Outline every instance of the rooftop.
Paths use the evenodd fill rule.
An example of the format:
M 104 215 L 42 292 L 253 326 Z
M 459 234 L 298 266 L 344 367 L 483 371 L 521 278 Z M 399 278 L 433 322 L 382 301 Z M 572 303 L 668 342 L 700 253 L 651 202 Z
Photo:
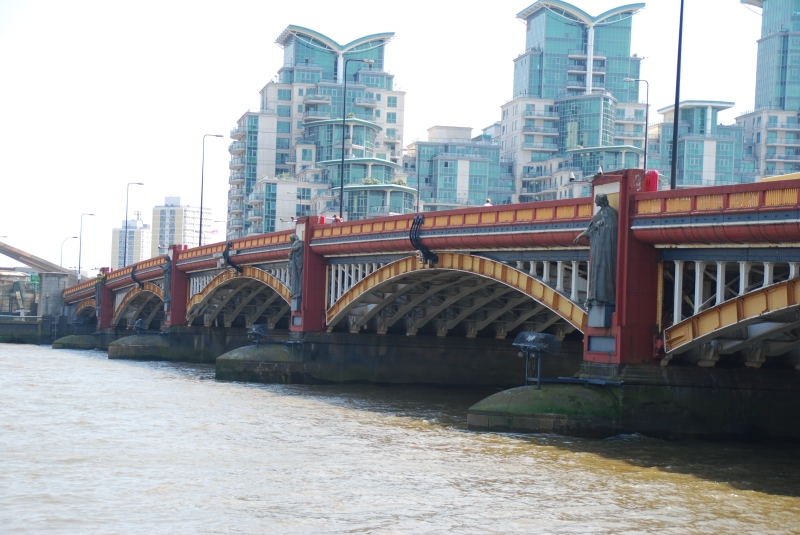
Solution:
M 291 37 L 304 36 L 326 45 L 330 50 L 339 54 L 343 54 L 360 45 L 377 40 L 383 41 L 383 45 L 394 37 L 394 32 L 386 32 L 374 34 L 362 37 L 343 45 L 341 45 L 325 35 L 310 29 L 294 25 L 289 25 L 278 37 L 275 42 L 280 46 L 284 47 Z
M 719 111 L 731 108 L 735 105 L 735 102 L 702 100 L 689 100 L 680 102 L 680 109 L 701 107 L 705 108 L 710 107 L 717 109 Z M 675 105 L 671 105 L 657 110 L 657 112 L 663 114 L 671 112 Z
M 601 23 L 612 16 L 627 13 L 634 14 L 646 7 L 644 3 L 629 4 L 610 9 L 597 16 L 592 16 L 579 8 L 566 2 L 559 0 L 539 0 L 517 14 L 517 18 L 521 20 L 526 21 L 528 17 L 540 9 L 547 9 L 554 10 L 558 13 L 563 13 L 569 15 L 576 20 L 591 26 Z

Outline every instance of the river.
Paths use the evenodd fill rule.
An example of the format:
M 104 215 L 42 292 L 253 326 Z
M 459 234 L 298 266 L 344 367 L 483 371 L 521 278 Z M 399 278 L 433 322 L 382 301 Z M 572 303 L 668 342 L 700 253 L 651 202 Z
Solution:
M 492 392 L 410 387 L 263 385 L 215 382 L 213 366 L 107 360 L 105 352 L 57 350 L 42 346 L 0 344 L 0 533 L 19 533 L 457 533 L 800 533 L 800 461 L 797 445 L 716 443 L 688 441 L 672 442 L 632 435 L 605 440 L 584 440 L 544 435 L 517 435 L 467 432 L 466 408 Z

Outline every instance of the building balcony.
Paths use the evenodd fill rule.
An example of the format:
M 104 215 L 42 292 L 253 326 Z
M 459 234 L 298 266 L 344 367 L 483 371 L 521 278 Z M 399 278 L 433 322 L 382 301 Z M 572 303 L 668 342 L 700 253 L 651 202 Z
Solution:
M 800 123 L 771 123 L 773 124 L 767 123 L 767 130 L 800 130 Z
M 230 137 L 236 140 L 241 139 L 246 136 L 247 132 L 247 128 L 243 126 L 238 126 L 230 130 Z
M 542 178 L 548 178 L 552 177 L 552 173 L 548 172 L 542 172 L 534 173 L 528 172 L 530 173 L 523 173 L 521 176 L 521 180 L 530 180 Z
M 584 59 L 587 57 L 587 53 L 580 49 L 572 49 L 568 51 L 568 57 L 571 58 Z M 595 50 L 593 54 L 593 58 L 600 60 L 606 58 L 606 52 L 598 50 Z
M 645 117 L 639 117 L 631 116 L 629 117 L 618 117 L 614 120 L 619 123 L 628 123 L 645 124 Z
M 331 95 L 311 94 L 306 94 L 303 100 L 304 104 L 331 104 Z
M 535 150 L 554 151 L 552 152 L 558 151 L 557 145 L 540 143 L 534 142 L 525 142 L 522 144 L 522 148 L 528 150 Z
M 793 155 L 791 154 L 768 154 L 763 158 L 767 161 L 787 161 L 800 162 L 800 154 Z
M 245 158 L 237 157 L 235 157 L 230 159 L 229 168 L 233 170 L 238 170 L 243 169 L 246 163 Z
M 629 138 L 644 139 L 644 132 L 640 132 L 619 130 L 620 131 L 615 131 L 614 136 L 618 138 Z
M 304 113 L 303 117 L 303 121 L 306 122 L 325 120 L 331 119 L 331 113 L 327 111 L 309 110 Z
M 246 220 L 253 222 L 259 222 L 263 220 L 263 213 L 260 209 L 258 210 L 247 210 L 246 215 Z
M 396 144 L 401 142 L 401 140 L 399 136 L 395 135 L 387 135 L 384 137 L 384 141 L 388 143 Z
M 235 186 L 243 184 L 245 180 L 244 172 L 240 171 L 235 171 L 230 174 L 229 181 L 230 184 Z
M 556 128 L 547 127 L 531 126 L 523 126 L 522 130 L 524 134 L 525 133 L 535 133 L 545 135 L 558 136 L 560 131 Z
M 549 112 L 534 110 L 523 111 L 523 117 L 536 117 L 543 118 L 546 120 L 557 120 L 560 118 L 558 112 Z
M 377 105 L 377 101 L 375 98 L 363 97 L 355 97 L 354 104 L 358 106 L 365 107 L 375 108 Z
M 231 213 L 242 213 L 244 209 L 244 204 L 240 201 L 231 201 L 228 206 L 228 211 Z
M 263 225 L 258 225 L 254 224 L 246 229 L 245 235 L 248 236 L 252 236 L 264 233 L 262 226 Z
M 265 199 L 265 192 L 252 192 L 247 198 L 247 204 L 250 205 L 256 206 L 264 203 Z
M 794 139 L 778 138 L 776 139 L 767 139 L 765 143 L 768 146 L 773 145 L 796 146 L 800 146 L 800 139 Z
M 228 220 L 227 224 L 227 228 L 230 230 L 237 229 L 241 229 L 243 226 L 243 219 L 241 218 L 233 218 Z
M 228 194 L 228 198 L 231 199 L 242 199 L 244 196 L 244 188 L 238 187 L 233 188 L 229 189 Z
M 246 142 L 242 141 L 235 141 L 229 145 L 229 153 L 233 155 L 237 155 L 243 153 L 246 149 Z

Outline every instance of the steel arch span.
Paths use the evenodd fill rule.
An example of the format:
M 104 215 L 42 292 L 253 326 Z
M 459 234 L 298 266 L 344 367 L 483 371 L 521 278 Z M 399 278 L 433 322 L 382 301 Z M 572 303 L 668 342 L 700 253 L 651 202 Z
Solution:
M 112 320 L 112 326 L 117 326 L 122 319 L 126 319 L 129 328 L 140 317 L 144 319 L 145 329 L 158 316 L 163 316 L 164 291 L 158 286 L 150 282 L 144 282 L 141 287 L 134 287 L 126 294 L 115 311 Z
M 566 331 L 585 331 L 587 313 L 576 303 L 529 274 L 492 259 L 457 253 L 439 253 L 439 263 L 433 266 L 425 265 L 416 256 L 409 256 L 386 265 L 369 274 L 347 290 L 327 311 L 328 332 L 332 331 L 343 319 L 348 318 L 350 332 L 358 332 L 369 324 L 374 325 L 378 334 L 384 334 L 392 325 L 405 318 L 408 334 L 412 335 L 431 321 L 435 321 L 437 335 L 442 336 L 461 323 L 466 324 L 467 337 L 474 337 L 479 331 L 495 323 L 496 336 L 501 337 L 524 323 L 535 323 L 534 329 L 543 330 L 561 320 L 565 323 Z
M 198 293 L 191 297 L 187 305 L 187 321 L 190 326 L 197 318 L 202 317 L 204 326 L 209 326 L 221 316 L 226 327 L 231 327 L 234 320 L 242 314 L 245 318 L 245 325 L 249 327 L 265 314 L 268 318 L 268 323 L 272 326 L 289 311 L 291 298 L 289 288 L 277 278 L 263 270 L 250 266 L 241 266 L 242 271 L 238 272 L 234 269 L 228 269 L 216 276 Z

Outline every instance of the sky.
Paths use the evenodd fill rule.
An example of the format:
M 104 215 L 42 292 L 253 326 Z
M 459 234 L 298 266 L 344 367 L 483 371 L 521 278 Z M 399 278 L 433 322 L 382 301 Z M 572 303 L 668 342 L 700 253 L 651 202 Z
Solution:
M 83 217 L 81 265 L 89 270 L 110 265 L 112 229 L 125 220 L 126 184 L 143 181 L 144 186 L 130 186 L 129 217 L 139 210 L 145 223 L 151 223 L 152 207 L 163 203 L 165 196 L 180 196 L 184 204 L 199 205 L 203 134 L 223 134 L 225 139 L 205 138 L 204 204 L 213 210 L 213 220 L 226 219 L 229 131 L 248 108 L 258 106 L 258 91 L 275 76 L 283 61 L 282 50 L 273 42 L 289 23 L 311 28 L 341 43 L 381 31 L 396 33 L 386 50 L 386 66 L 395 76 L 395 88 L 406 91 L 404 143 L 426 136 L 427 127 L 438 125 L 485 127 L 499 119 L 501 105 L 512 97 L 513 59 L 525 49 L 525 25 L 515 17 L 533 0 L 364 2 L 170 1 L 119 2 L 0 0 L 0 236 L 0 240 L 58 264 L 63 238 L 79 235 L 82 212 L 96 215 Z M 731 124 L 737 115 L 753 108 L 757 49 L 761 20 L 760 11 L 733 0 L 686 0 L 680 100 L 702 99 L 736 102 L 733 109 L 719 114 L 722 123 Z M 680 0 L 650 0 L 634 18 L 631 52 L 645 57 L 640 75 L 650 82 L 650 122 L 660 118 L 656 111 L 674 102 Z M 594 15 L 623 4 L 626 0 L 572 0 L 573 4 Z M 63 247 L 64 267 L 77 267 L 79 240 L 68 240 Z M 0 255 L 0 266 L 19 265 Z M 224 221 L 211 223 L 224 236 Z

